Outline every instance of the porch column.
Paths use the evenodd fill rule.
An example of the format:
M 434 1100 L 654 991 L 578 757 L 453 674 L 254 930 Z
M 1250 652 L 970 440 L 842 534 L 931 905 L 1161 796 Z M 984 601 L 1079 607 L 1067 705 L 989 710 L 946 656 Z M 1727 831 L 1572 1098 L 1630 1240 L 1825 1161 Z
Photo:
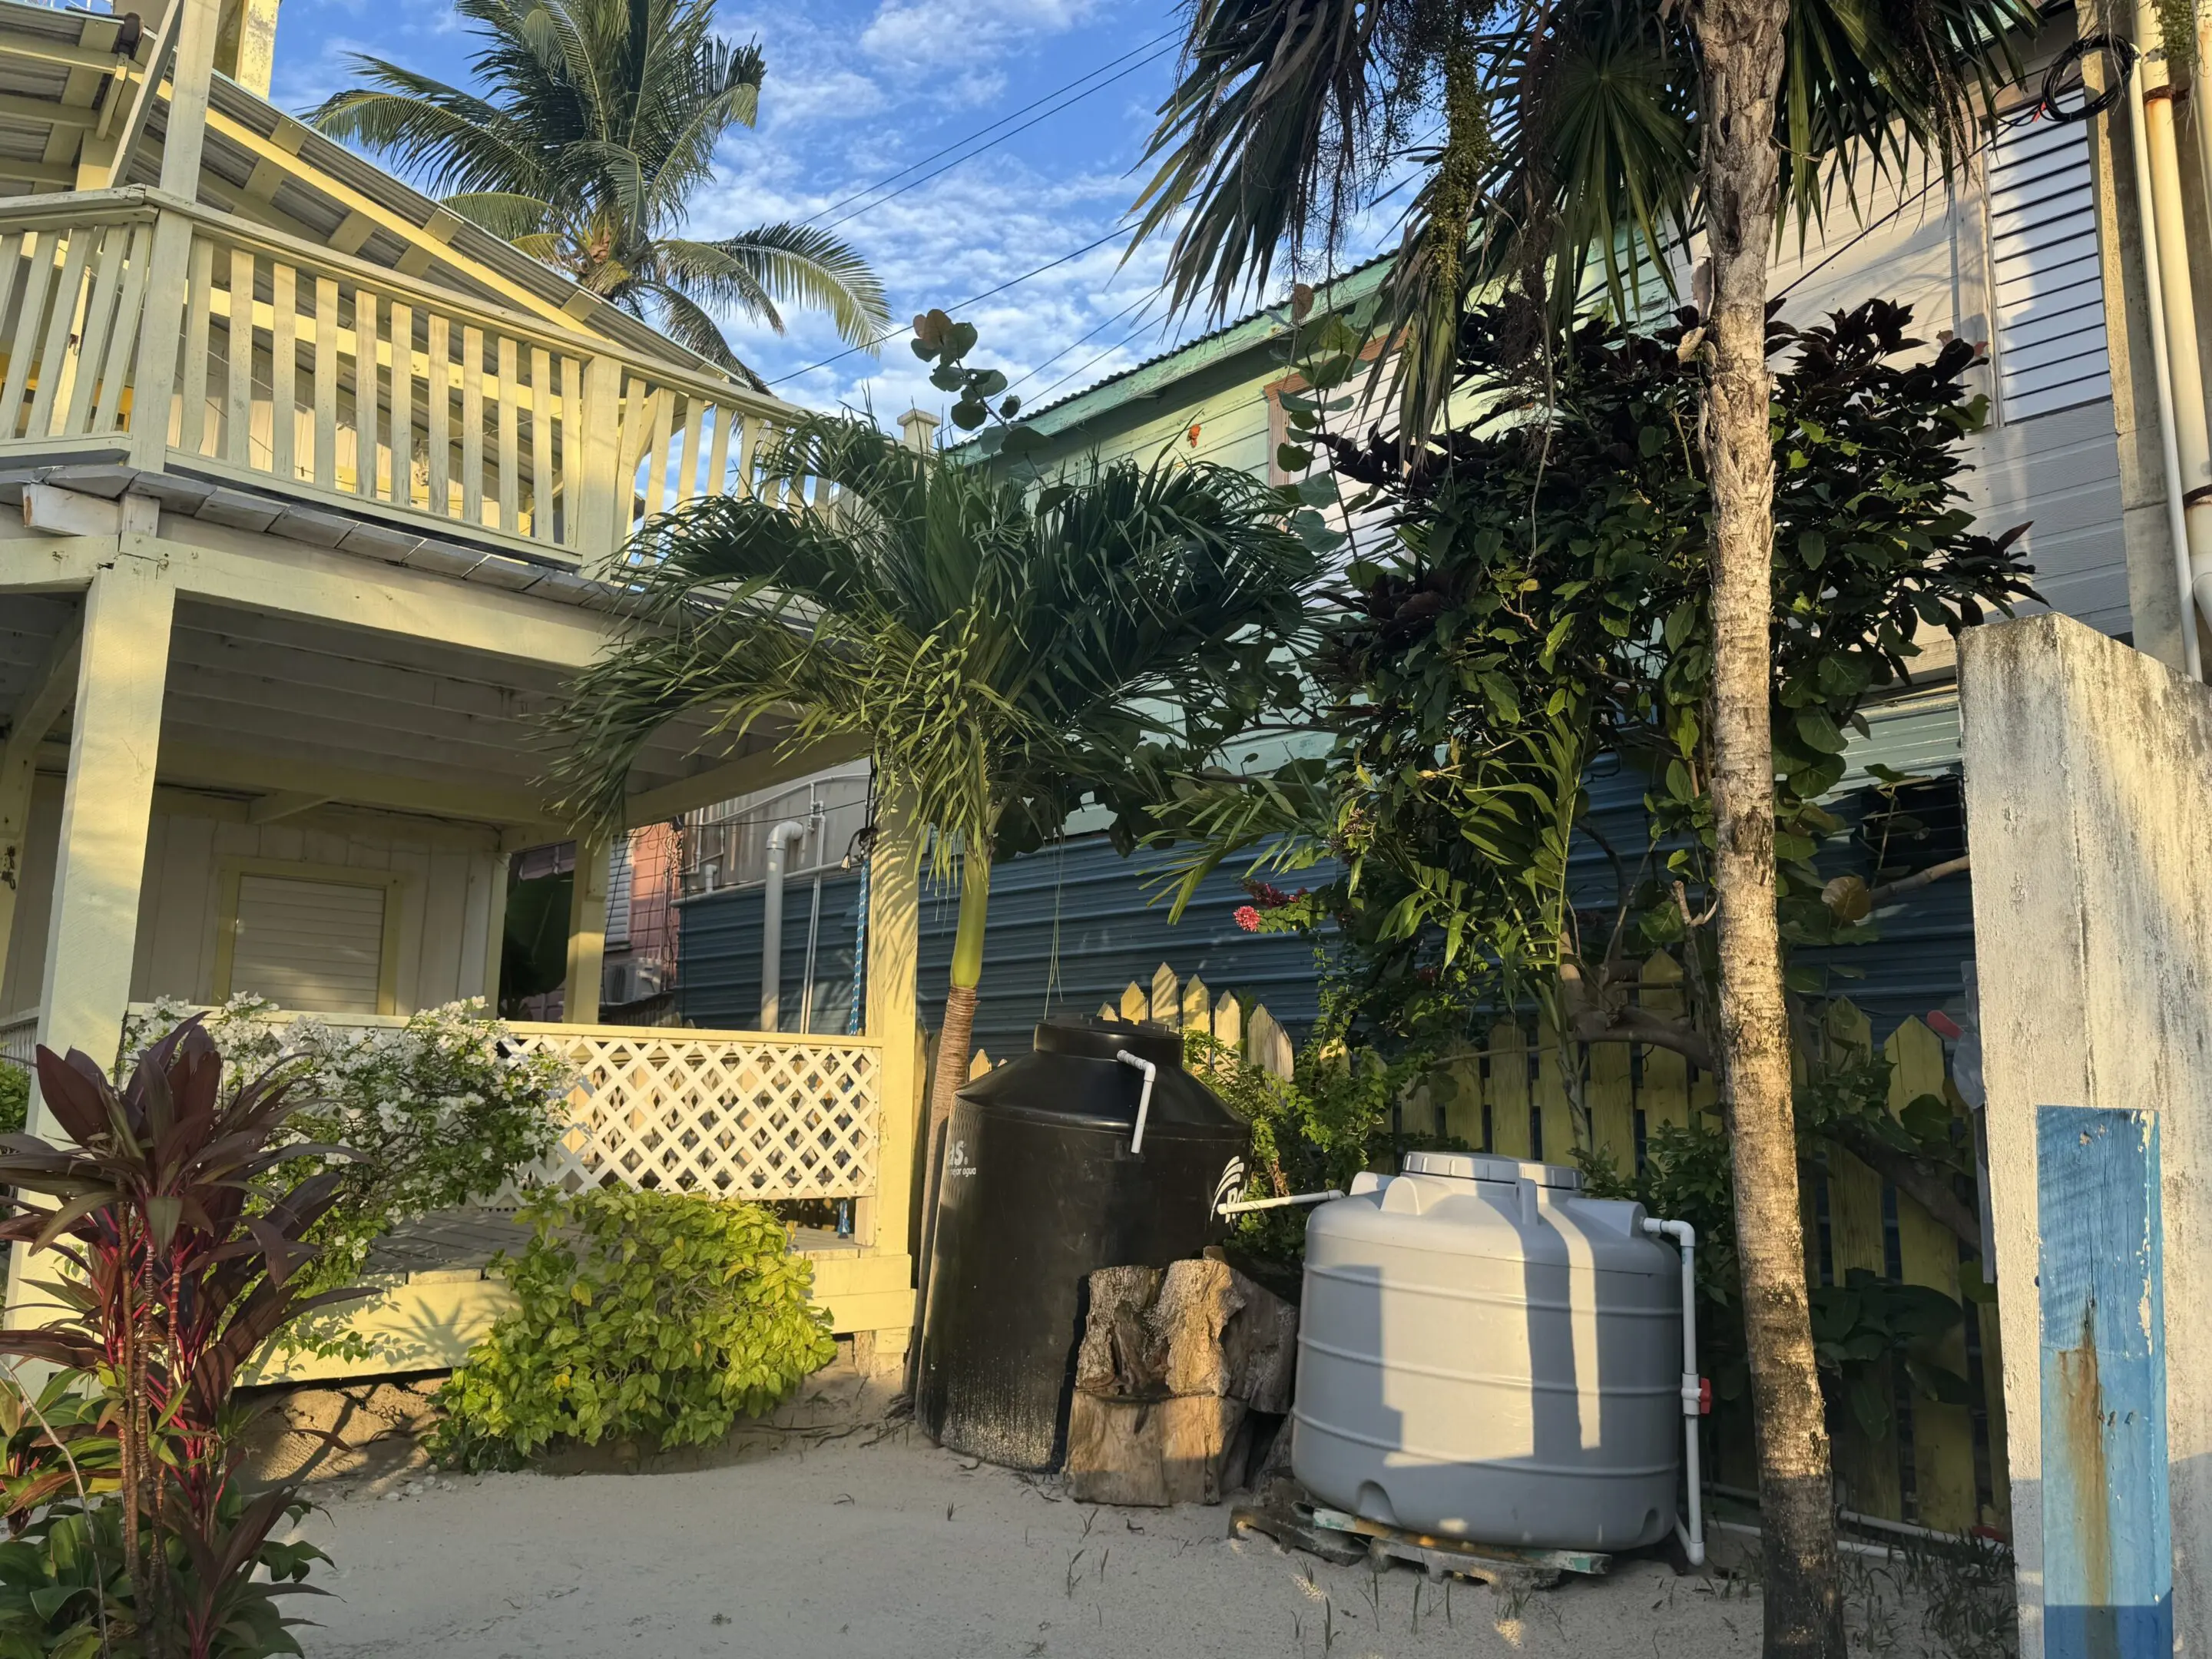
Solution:
M 605 839 L 578 837 L 571 896 L 562 1020 L 568 1024 L 594 1024 L 599 1018 L 611 848 Z
M 158 750 L 174 596 L 164 568 L 125 551 L 94 574 L 85 601 L 79 647 L 68 766 L 40 1002 L 40 1041 L 59 1053 L 80 1048 L 106 1066 L 116 1058 L 129 996 Z M 32 1133 L 53 1133 L 42 1107 L 34 1107 Z
M 921 1034 L 916 1015 L 920 850 L 911 817 L 896 803 L 884 799 L 877 810 L 878 833 L 871 857 L 865 1020 L 866 1036 L 882 1042 L 876 1196 L 862 1202 L 855 1219 L 858 1237 L 884 1254 L 909 1254 L 919 1099 Z

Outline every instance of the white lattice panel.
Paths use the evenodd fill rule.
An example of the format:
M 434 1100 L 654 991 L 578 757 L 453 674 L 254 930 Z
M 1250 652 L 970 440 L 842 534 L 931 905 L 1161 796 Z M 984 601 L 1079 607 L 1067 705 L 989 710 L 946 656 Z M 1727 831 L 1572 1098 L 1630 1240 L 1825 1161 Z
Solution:
M 875 1189 L 878 1149 L 879 1048 L 848 1039 L 707 1035 L 672 1029 L 647 1031 L 519 1024 L 513 1029 L 522 1045 L 554 1054 L 579 1076 L 564 1135 L 535 1178 L 573 1191 L 615 1182 L 761 1200 L 866 1196 Z

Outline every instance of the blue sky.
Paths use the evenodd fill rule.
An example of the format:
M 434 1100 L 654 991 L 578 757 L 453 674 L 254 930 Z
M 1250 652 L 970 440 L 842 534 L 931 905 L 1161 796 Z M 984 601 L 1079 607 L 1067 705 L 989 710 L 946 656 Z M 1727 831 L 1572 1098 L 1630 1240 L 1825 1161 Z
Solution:
M 695 206 L 694 234 L 715 235 L 780 219 L 804 219 L 1077 78 L 1123 58 L 1113 82 L 969 161 L 877 206 L 856 202 L 826 218 L 866 208 L 840 228 L 884 276 L 895 319 L 981 293 L 1107 234 L 1140 188 L 1136 167 L 1174 68 L 1179 17 L 1160 0 L 815 0 L 776 7 L 721 0 L 719 22 L 726 34 L 759 39 L 769 63 L 758 126 L 733 132 L 721 149 L 718 182 Z M 1003 368 L 1030 401 L 1059 398 L 1208 325 L 1205 319 L 1163 322 L 1150 297 L 1160 269 L 1160 249 L 1147 245 L 1124 267 L 1121 238 L 960 313 L 981 331 L 975 362 Z M 448 8 L 436 0 L 286 0 L 278 32 L 274 96 L 280 106 L 300 113 L 348 82 L 347 53 L 367 51 L 452 80 L 465 78 L 471 43 Z M 869 404 L 885 422 L 914 403 L 937 411 L 945 404 L 898 334 L 875 360 L 859 353 L 813 369 L 843 347 L 824 321 L 796 313 L 783 337 L 739 319 L 728 331 L 740 354 L 796 402 Z

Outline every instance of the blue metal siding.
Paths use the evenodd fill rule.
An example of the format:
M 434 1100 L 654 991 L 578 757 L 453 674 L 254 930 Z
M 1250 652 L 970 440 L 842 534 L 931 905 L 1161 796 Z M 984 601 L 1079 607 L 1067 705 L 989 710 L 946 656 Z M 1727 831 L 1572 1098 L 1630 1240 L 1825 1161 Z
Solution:
M 1146 858 L 1122 859 L 1103 836 L 1083 836 L 1001 863 L 994 871 L 975 1043 L 1000 1059 L 1027 1049 L 1033 1024 L 1048 1012 L 1093 1012 L 1133 981 L 1147 986 L 1159 964 L 1261 1003 L 1288 1027 L 1303 1031 L 1319 1013 L 1313 946 L 1297 936 L 1243 933 L 1231 918 L 1244 898 L 1237 860 L 1209 877 L 1178 923 L 1170 924 L 1166 903 L 1150 902 Z M 1864 1008 L 1880 1040 L 1899 1023 L 1959 997 L 1960 963 L 1972 955 L 1971 881 L 1960 875 L 1925 888 L 1880 914 L 1881 940 L 1832 952 L 1801 952 L 1799 961 L 1862 970 L 1863 981 L 1837 977 L 1830 988 Z M 678 999 L 684 1018 L 701 1027 L 750 1028 L 758 1017 L 761 890 L 755 886 L 684 901 Z M 1841 809 L 1847 817 L 1865 809 L 1866 766 L 1878 763 L 1910 775 L 1955 779 L 1959 753 L 1956 696 L 1946 689 L 1915 695 L 1869 712 L 1869 736 L 1853 739 Z M 824 878 L 811 1030 L 842 1032 L 849 1009 L 856 873 Z M 1589 784 L 1599 828 L 1632 868 L 1644 848 L 1644 780 L 1610 763 L 1595 769 Z M 926 884 L 921 921 L 920 996 L 926 1018 L 933 1018 L 945 992 L 957 906 L 953 891 Z M 783 961 L 785 1027 L 797 1030 L 812 883 L 799 880 L 787 890 Z M 1952 855 L 1964 834 L 1954 786 L 1924 813 L 1929 840 L 1907 855 L 1916 867 Z M 1612 868 L 1596 846 L 1578 837 L 1574 867 L 1579 902 L 1610 902 Z M 1307 876 L 1305 885 L 1329 879 L 1325 869 Z
M 1103 836 L 1089 836 L 1000 862 L 994 870 L 975 1032 L 975 1045 L 1000 1058 L 1028 1049 L 1034 1024 L 1048 1012 L 1094 1012 L 1133 981 L 1147 986 L 1163 962 L 1184 978 L 1195 974 L 1214 990 L 1251 997 L 1292 1029 L 1308 1026 L 1318 1013 L 1314 948 L 1299 937 L 1243 933 L 1231 918 L 1245 899 L 1234 864 L 1207 878 L 1178 923 L 1170 923 L 1167 902 L 1151 902 L 1147 860 L 1124 860 Z M 678 1000 L 684 1018 L 700 1027 L 750 1028 L 758 1018 L 762 893 L 754 886 L 685 900 Z M 856 874 L 824 878 L 812 1030 L 842 1031 L 848 1014 Z M 919 997 L 929 1015 L 940 1006 L 947 987 L 957 905 L 956 890 L 926 883 L 921 915 Z M 787 889 L 782 968 L 787 1029 L 796 1030 L 811 883 Z
M 705 1029 L 756 1030 L 760 1011 L 763 891 L 754 887 L 697 896 L 683 901 L 677 1002 L 685 1021 Z M 842 873 L 823 878 L 811 1019 L 805 1028 L 815 1032 L 843 1033 L 849 1014 L 859 877 Z M 799 1030 L 814 879 L 802 877 L 786 887 L 781 963 L 781 1029 Z

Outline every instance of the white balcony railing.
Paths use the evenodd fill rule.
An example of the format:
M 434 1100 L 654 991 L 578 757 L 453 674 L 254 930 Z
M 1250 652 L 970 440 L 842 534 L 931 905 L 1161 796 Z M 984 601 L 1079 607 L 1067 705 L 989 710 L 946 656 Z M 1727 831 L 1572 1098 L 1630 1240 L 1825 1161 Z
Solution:
M 629 356 L 601 339 L 263 228 L 135 188 L 15 199 L 0 207 L 0 343 L 9 353 L 0 386 L 0 455 L 129 443 L 138 466 L 149 465 L 137 394 L 141 386 L 168 382 L 165 465 L 323 503 L 357 516 L 588 567 L 600 567 L 646 516 L 704 494 L 755 494 L 767 444 L 799 414 L 792 407 L 679 365 Z M 155 252 L 163 217 L 186 222 L 181 282 L 165 295 Z M 826 504 L 817 480 L 771 491 L 791 507 Z

